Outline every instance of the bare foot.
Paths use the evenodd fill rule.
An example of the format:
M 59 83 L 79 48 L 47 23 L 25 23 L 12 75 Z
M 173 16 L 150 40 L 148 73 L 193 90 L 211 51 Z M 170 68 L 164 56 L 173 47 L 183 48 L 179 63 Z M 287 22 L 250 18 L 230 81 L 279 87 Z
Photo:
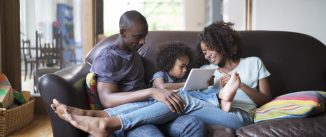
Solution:
M 64 118 L 75 127 L 89 133 L 90 134 L 95 137 L 107 137 L 107 136 L 112 134 L 114 131 L 118 130 L 121 126 L 119 118 L 115 117 L 104 117 L 106 118 L 100 117 L 95 117 L 85 116 L 75 115 L 66 113 L 62 116 L 66 117 Z
M 234 72 L 231 76 L 229 80 L 224 87 L 219 93 L 219 98 L 226 101 L 232 101 L 235 95 L 237 90 L 240 86 L 241 83 L 240 78 L 238 73 Z
M 63 114 L 67 113 L 77 115 L 83 115 L 85 114 L 84 110 L 77 108 L 69 106 L 66 105 L 59 102 L 58 100 L 54 99 L 53 100 L 53 104 L 51 104 L 51 107 L 56 114 L 61 118 L 64 119 L 63 116 Z
M 220 103 L 220 107 L 223 111 L 228 112 L 231 110 L 232 105 L 232 101 L 221 100 Z

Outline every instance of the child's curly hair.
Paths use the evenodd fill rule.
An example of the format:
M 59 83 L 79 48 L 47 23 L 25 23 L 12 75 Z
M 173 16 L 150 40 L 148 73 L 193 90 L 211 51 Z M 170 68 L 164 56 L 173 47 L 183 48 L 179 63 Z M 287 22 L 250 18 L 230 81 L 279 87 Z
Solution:
M 204 32 L 200 33 L 198 44 L 199 54 L 199 58 L 203 58 L 203 54 L 200 47 L 200 42 L 204 42 L 206 45 L 210 50 L 214 50 L 221 54 L 225 59 L 237 60 L 240 58 L 241 54 L 241 39 L 239 33 L 232 28 L 233 27 L 233 23 L 228 22 L 218 21 L 204 28 Z
M 188 71 L 190 69 L 192 60 L 193 58 L 193 53 L 192 49 L 188 47 L 185 43 L 178 41 L 170 41 L 172 42 L 167 42 L 161 45 L 160 44 L 161 49 L 157 55 L 156 62 L 157 60 L 157 65 L 158 69 L 162 71 L 169 72 L 173 67 L 177 59 L 181 58 L 179 57 L 188 56 L 189 58 L 189 63 L 187 67 Z

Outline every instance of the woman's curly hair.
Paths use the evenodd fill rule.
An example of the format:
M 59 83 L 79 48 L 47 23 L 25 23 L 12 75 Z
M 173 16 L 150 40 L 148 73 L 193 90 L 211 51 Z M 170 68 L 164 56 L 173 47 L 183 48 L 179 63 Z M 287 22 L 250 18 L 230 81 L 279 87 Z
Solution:
M 200 33 L 199 38 L 197 45 L 199 56 L 198 58 L 203 59 L 204 59 L 204 55 L 201 51 L 200 44 L 203 41 L 210 50 L 214 50 L 221 54 L 225 59 L 237 60 L 240 58 L 241 54 L 241 39 L 239 33 L 233 29 L 233 23 L 228 22 L 218 21 L 204 28 L 204 31 Z M 204 64 L 209 63 L 206 61 L 204 61 Z
M 184 43 L 179 41 L 170 41 L 172 42 L 167 42 L 161 45 L 160 44 L 161 49 L 157 55 L 156 62 L 157 60 L 157 65 L 158 69 L 162 71 L 169 72 L 173 67 L 177 59 L 181 58 L 179 57 L 188 56 L 189 58 L 189 63 L 187 67 L 188 69 L 186 70 L 189 70 L 191 66 L 191 64 L 193 57 L 193 50 Z

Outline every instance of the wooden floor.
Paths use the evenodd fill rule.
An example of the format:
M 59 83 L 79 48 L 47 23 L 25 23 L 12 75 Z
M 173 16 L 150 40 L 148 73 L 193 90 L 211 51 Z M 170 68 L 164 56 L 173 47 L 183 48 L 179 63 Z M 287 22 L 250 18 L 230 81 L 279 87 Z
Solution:
M 8 136 L 13 137 L 53 137 L 50 120 L 48 116 L 46 115 L 35 115 L 35 117 L 34 121 L 25 127 L 18 131 Z

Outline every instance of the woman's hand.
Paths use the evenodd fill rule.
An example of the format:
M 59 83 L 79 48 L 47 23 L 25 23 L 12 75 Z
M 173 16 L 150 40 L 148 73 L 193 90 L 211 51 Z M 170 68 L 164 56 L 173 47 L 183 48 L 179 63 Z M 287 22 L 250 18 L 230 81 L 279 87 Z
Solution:
M 230 75 L 225 73 L 222 74 L 224 75 L 220 78 L 219 83 L 222 88 L 224 87 L 229 80 L 230 79 Z
M 231 76 L 232 75 L 230 75 L 224 71 L 219 68 L 217 70 L 222 74 L 221 78 L 219 80 L 219 84 L 221 88 L 223 88 L 229 80 Z
M 184 103 L 182 99 L 174 92 L 169 90 L 153 88 L 154 90 L 152 92 L 151 97 L 152 97 L 156 100 L 162 102 L 166 104 L 172 112 L 175 112 L 179 114 L 183 111 L 184 107 Z
M 214 84 L 214 80 L 215 76 L 213 75 L 207 82 L 208 86 L 210 86 Z

